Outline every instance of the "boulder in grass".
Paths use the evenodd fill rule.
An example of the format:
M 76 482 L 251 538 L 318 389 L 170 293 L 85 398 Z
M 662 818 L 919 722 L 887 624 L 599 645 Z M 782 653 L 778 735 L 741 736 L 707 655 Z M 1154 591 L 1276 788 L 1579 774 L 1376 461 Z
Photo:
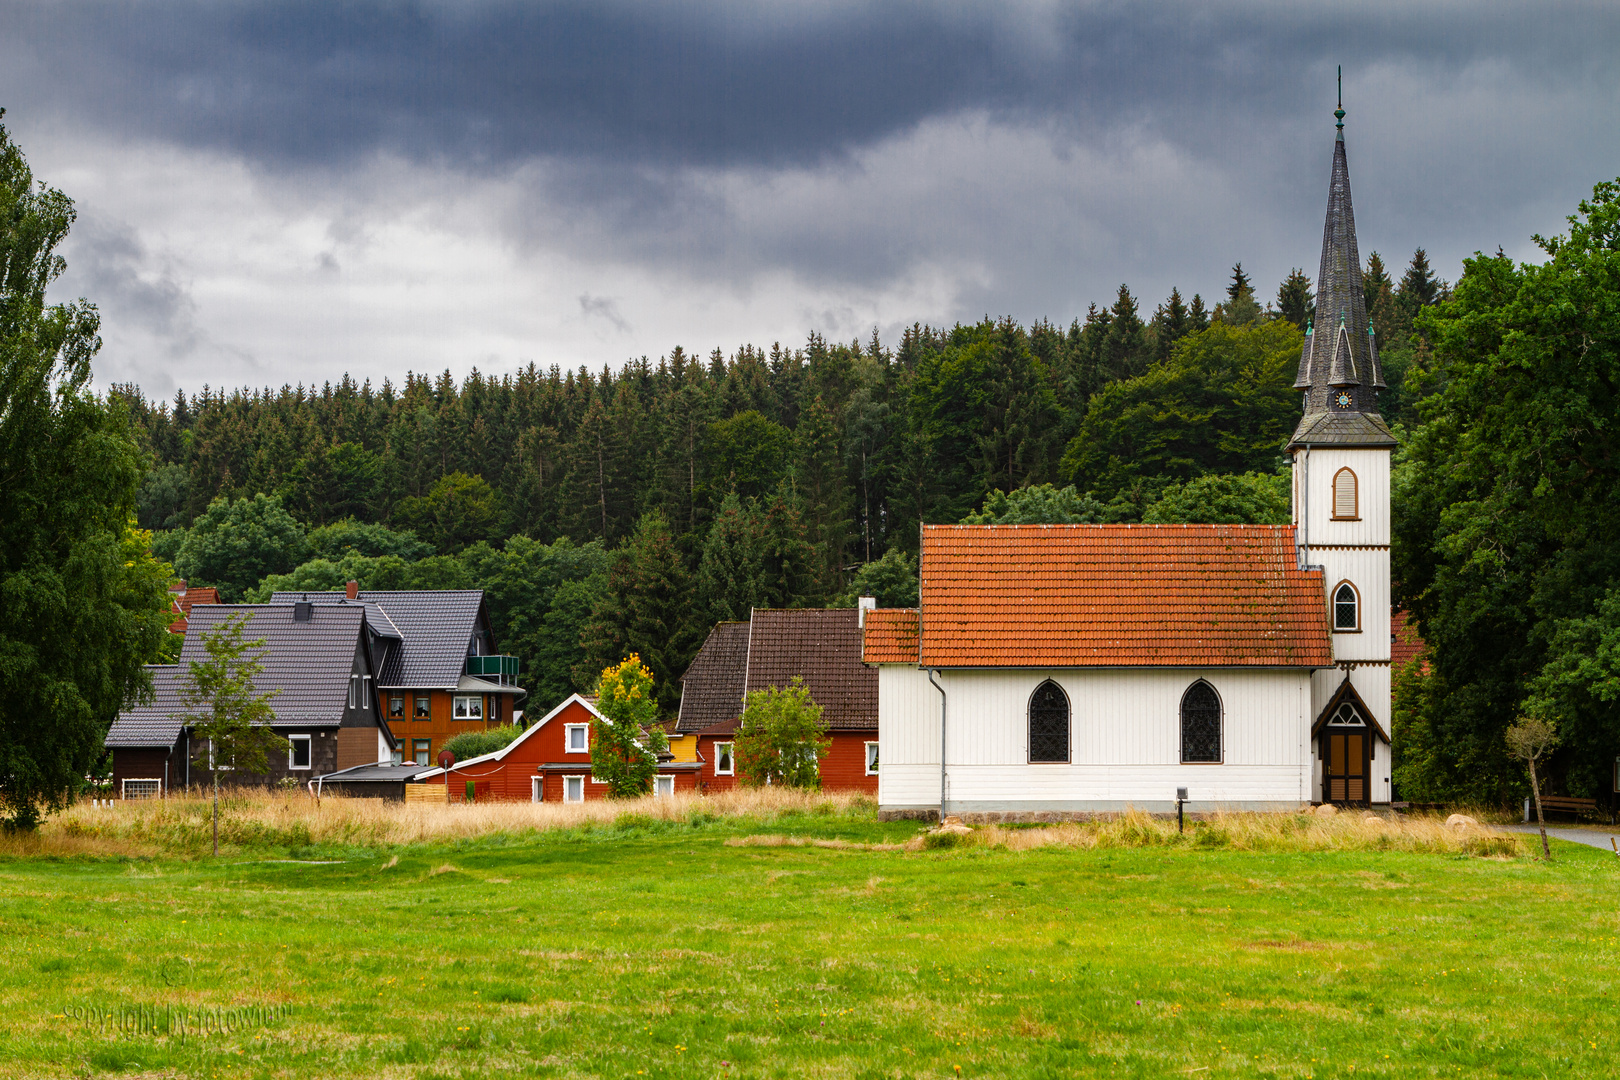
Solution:
M 946 823 L 932 831 L 938 834 L 947 833 L 957 835 L 964 835 L 971 834 L 974 830 L 955 819 L 948 819 Z
M 1448 817 L 1445 823 L 1447 827 L 1458 828 L 1479 827 L 1480 823 L 1475 819 L 1470 816 L 1454 813 Z
M 1317 816 L 1328 817 L 1335 816 L 1338 812 L 1338 808 L 1332 804 L 1325 803 L 1315 808 L 1314 812 Z

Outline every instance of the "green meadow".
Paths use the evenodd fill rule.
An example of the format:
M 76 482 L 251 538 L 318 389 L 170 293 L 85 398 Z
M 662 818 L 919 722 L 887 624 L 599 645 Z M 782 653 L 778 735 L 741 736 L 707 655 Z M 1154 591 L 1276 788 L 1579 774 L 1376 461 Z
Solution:
M 736 843 L 757 834 L 892 844 L 917 836 L 916 823 L 881 823 L 861 807 L 830 814 L 784 812 L 767 821 L 694 817 L 690 823 L 626 814 L 616 822 L 387 848 L 243 849 L 212 857 L 11 856 L 0 862 L 0 923 L 7 949 L 0 984 L 7 1020 L 0 1061 L 3 1076 L 366 1077 L 1228 1077 L 1607 1076 L 1616 1074 L 1619 859 L 1605 852 L 1559 844 L 1554 861 L 1374 849 L 1269 853 L 1193 843 L 1136 847 L 943 848 L 911 851 Z

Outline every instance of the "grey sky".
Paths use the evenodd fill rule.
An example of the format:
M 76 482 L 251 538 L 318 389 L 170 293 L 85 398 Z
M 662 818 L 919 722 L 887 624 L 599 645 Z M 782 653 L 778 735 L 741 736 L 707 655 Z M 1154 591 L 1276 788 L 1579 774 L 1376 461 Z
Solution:
M 1347 131 L 1362 247 L 1398 266 L 1421 244 L 1447 279 L 1475 248 L 1531 257 L 1530 233 L 1554 231 L 1595 181 L 1620 175 L 1620 7 L 1610 4 L 1102 4 L 596 3 L 568 4 L 10 4 L 0 11 L 0 107 L 39 175 L 76 198 L 81 211 L 59 295 L 88 295 L 105 313 L 101 381 L 136 379 L 153 395 L 200 387 L 402 375 L 406 369 L 505 372 L 522 363 L 613 365 L 632 355 L 801 342 L 812 329 L 840 339 L 992 314 L 1067 322 L 1127 281 L 1149 311 L 1174 285 L 1212 297 L 1239 259 L 1268 296 L 1292 266 L 1315 269 L 1331 154 L 1334 65 L 1344 64 Z

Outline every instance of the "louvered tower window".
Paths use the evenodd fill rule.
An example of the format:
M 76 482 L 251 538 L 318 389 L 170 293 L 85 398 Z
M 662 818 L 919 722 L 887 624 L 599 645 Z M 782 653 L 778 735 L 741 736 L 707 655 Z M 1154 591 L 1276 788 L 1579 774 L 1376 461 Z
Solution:
M 1212 685 L 1200 679 L 1187 689 L 1181 703 L 1182 763 L 1219 763 L 1222 759 L 1222 710 L 1220 700 Z
M 1349 467 L 1340 469 L 1334 476 L 1333 485 L 1333 511 L 1332 515 L 1334 520 L 1358 520 L 1358 481 L 1356 475 Z
M 1046 762 L 1064 763 L 1069 761 L 1069 743 L 1070 711 L 1068 699 L 1062 689 L 1054 681 L 1048 680 L 1037 687 L 1029 702 L 1029 761 L 1033 763 Z

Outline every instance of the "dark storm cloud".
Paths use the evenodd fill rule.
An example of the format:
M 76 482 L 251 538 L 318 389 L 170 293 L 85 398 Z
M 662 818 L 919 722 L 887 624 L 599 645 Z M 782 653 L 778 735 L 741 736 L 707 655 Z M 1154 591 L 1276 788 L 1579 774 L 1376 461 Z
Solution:
M 80 123 L 192 145 L 229 149 L 274 166 L 333 164 L 376 150 L 484 166 L 555 156 L 689 166 L 810 164 L 867 145 L 933 116 L 978 108 L 1015 123 L 1047 118 L 1080 136 L 1123 126 L 1144 127 L 1195 146 L 1236 139 L 1297 114 L 1302 96 L 1320 102 L 1334 61 L 1359 68 L 1411 59 L 1439 72 L 1494 59 L 1544 80 L 1578 80 L 1615 69 L 1612 49 L 1620 23 L 1616 5 L 1239 5 L 1121 3 L 1042 5 L 611 3 L 382 5 L 278 2 L 269 4 L 11 4 L 0 15 L 1 90 L 12 107 L 71 112 Z

